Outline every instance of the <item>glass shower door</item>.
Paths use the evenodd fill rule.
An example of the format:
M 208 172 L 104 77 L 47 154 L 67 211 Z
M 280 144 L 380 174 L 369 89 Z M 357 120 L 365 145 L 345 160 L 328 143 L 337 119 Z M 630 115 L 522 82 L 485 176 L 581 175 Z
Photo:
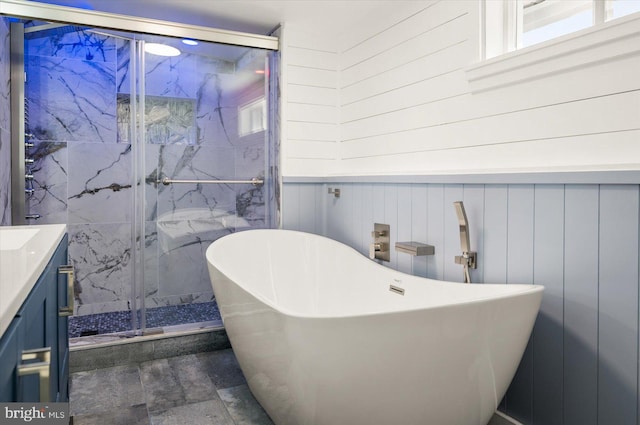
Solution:
M 75 293 L 75 314 L 70 320 L 71 337 L 89 337 L 99 341 L 144 333 L 146 329 L 198 322 L 215 322 L 218 318 L 204 255 L 209 243 L 228 233 L 254 228 L 273 227 L 277 216 L 277 134 L 276 117 L 272 111 L 277 102 L 277 52 L 173 38 L 115 30 L 16 18 L 12 25 L 20 25 L 19 55 L 12 44 L 11 67 L 26 76 L 18 93 L 24 92 L 25 141 L 19 146 L 26 158 L 24 210 L 31 224 L 65 223 L 68 229 L 70 261 L 76 270 Z M 178 56 L 163 56 L 146 51 L 151 43 L 177 47 Z M 254 178 L 263 181 L 262 185 L 238 182 Z M 176 182 L 161 183 L 165 177 Z
M 136 253 L 132 246 L 132 226 L 135 208 L 132 152 L 131 135 L 135 130 L 134 119 L 124 119 L 115 101 L 122 91 L 129 92 L 128 65 L 134 62 L 129 54 L 134 41 L 133 35 L 103 31 L 91 28 L 34 21 L 13 23 L 23 28 L 23 52 L 12 51 L 12 66 L 23 66 L 26 77 L 24 84 L 24 108 L 26 179 L 25 211 L 30 218 L 29 224 L 63 223 L 67 225 L 70 261 L 76 271 L 74 316 L 70 318 L 70 337 L 127 332 L 138 329 L 141 313 L 136 305 L 136 291 L 132 286 Z
M 146 37 L 144 43 L 146 51 L 142 65 L 145 82 L 143 112 L 144 144 L 139 143 L 144 172 L 144 185 L 140 185 L 139 196 L 144 202 L 144 223 L 139 223 L 144 229 L 143 276 L 144 294 L 138 302 L 146 312 L 141 324 L 143 329 L 152 329 L 189 323 L 216 322 L 220 320 L 208 274 L 205 252 L 210 243 L 227 234 L 253 228 L 269 227 L 271 216 L 271 202 L 267 192 L 270 151 L 268 147 L 269 53 L 264 50 L 202 42 L 186 44 L 172 38 Z M 148 52 L 151 44 L 174 46 L 176 56 L 164 56 Z M 257 184 L 247 183 L 252 179 L 258 179 Z

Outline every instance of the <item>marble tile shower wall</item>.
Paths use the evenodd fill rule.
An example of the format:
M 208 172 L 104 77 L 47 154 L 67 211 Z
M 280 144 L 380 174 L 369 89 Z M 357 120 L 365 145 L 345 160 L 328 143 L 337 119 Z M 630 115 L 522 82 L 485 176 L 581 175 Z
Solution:
M 10 165 L 11 161 L 10 150 L 10 54 L 9 22 L 5 17 L 0 18 L 0 225 L 7 225 L 11 224 L 11 184 Z
M 68 29 L 27 40 L 25 65 L 28 79 L 26 89 L 29 111 L 29 130 L 34 136 L 33 158 L 36 192 L 28 204 L 28 212 L 42 215 L 40 223 L 67 223 L 70 236 L 70 257 L 76 269 L 76 303 L 79 315 L 126 310 L 130 308 L 132 267 L 131 258 L 133 185 L 132 153 L 129 112 L 130 98 L 130 41 L 78 29 Z M 145 298 L 147 307 L 213 300 L 203 258 L 205 249 L 211 241 L 238 228 L 265 226 L 263 192 L 248 186 L 200 185 L 157 185 L 158 178 L 195 179 L 228 178 L 264 170 L 264 138 L 238 143 L 235 93 L 225 90 L 235 71 L 235 63 L 191 54 L 183 54 L 175 58 L 147 55 L 145 171 L 144 169 L 146 231 Z

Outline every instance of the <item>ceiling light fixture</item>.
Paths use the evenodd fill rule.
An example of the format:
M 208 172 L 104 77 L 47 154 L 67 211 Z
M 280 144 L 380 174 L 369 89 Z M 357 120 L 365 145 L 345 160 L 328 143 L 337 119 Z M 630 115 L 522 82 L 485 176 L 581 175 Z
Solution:
M 166 56 L 170 57 L 173 56 L 177 56 L 181 54 L 180 50 L 174 47 L 162 44 L 156 43 L 145 43 L 145 52 L 151 54 L 162 56 Z
M 182 42 L 183 44 L 191 46 L 195 46 L 199 44 L 198 41 L 191 39 L 183 39 Z

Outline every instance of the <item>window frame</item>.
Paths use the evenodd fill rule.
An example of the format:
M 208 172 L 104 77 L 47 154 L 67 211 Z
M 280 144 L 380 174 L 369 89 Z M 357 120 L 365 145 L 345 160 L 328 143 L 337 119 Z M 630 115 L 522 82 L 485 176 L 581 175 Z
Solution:
M 483 34 L 481 50 L 482 60 L 487 60 L 518 50 L 532 46 L 522 47 L 524 23 L 524 5 L 527 0 L 481 0 L 482 30 Z M 606 22 L 606 14 L 607 0 L 591 0 L 592 22 L 589 28 L 601 25 Z M 496 31 L 495 21 L 502 21 L 502 28 Z M 492 33 L 488 33 L 490 26 L 489 22 L 493 22 Z M 559 36 L 546 41 L 556 40 Z
M 465 68 L 471 94 L 477 93 L 536 79 L 561 72 L 586 66 L 593 63 L 609 61 L 621 57 L 640 54 L 640 50 L 636 48 L 640 43 L 640 13 L 637 12 L 621 17 L 540 43 L 484 60 Z
M 266 96 L 260 96 L 250 101 L 238 106 L 238 134 L 240 138 L 262 132 L 267 130 L 267 115 Z M 255 126 L 254 116 L 253 114 L 259 110 L 260 120 L 259 126 Z

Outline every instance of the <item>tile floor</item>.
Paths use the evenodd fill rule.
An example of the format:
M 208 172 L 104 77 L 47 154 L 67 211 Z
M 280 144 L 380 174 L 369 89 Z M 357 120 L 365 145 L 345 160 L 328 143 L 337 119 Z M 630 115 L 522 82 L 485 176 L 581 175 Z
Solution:
M 118 366 L 72 373 L 71 378 L 70 408 L 74 425 L 187 425 L 273 425 L 271 420 L 251 394 L 234 355 L 231 349 L 222 350 L 147 361 L 138 365 Z

